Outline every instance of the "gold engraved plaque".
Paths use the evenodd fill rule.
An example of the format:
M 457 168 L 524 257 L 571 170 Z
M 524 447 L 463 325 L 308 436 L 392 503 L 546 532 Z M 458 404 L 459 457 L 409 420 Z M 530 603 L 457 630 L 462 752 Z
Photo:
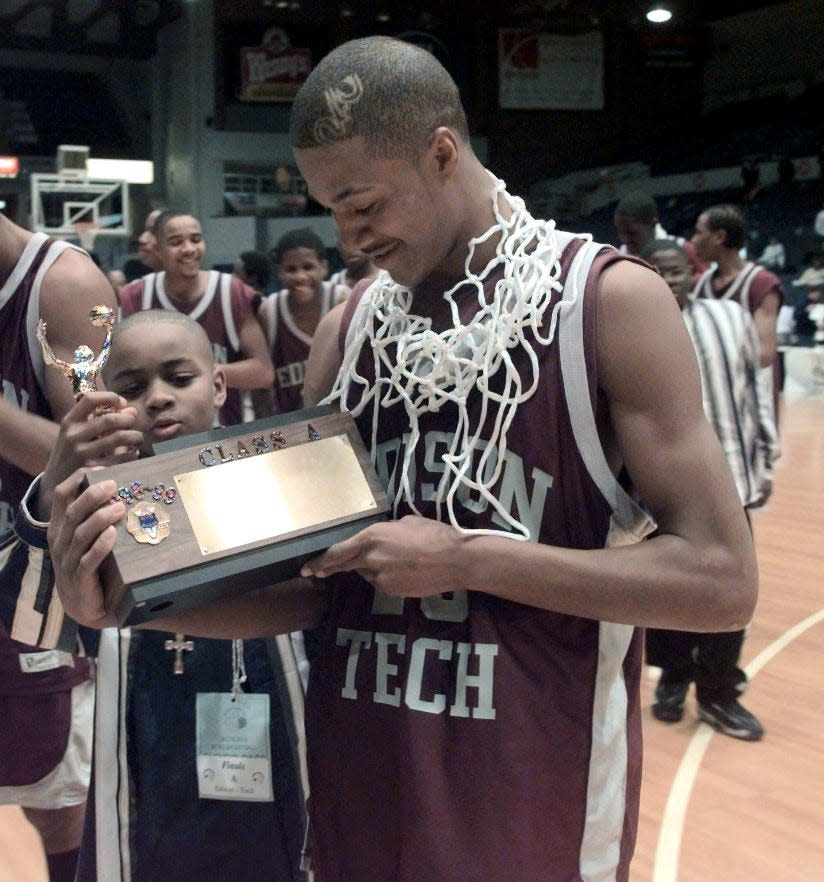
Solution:
M 378 506 L 347 435 L 341 434 L 243 459 L 226 467 L 203 469 L 173 476 L 202 555 L 234 549 L 255 542 L 274 539 L 328 522 L 375 510 Z
M 100 567 L 107 607 L 121 624 L 136 624 L 214 600 L 286 581 L 298 576 L 303 562 L 389 516 L 390 504 L 352 417 L 325 406 L 164 442 L 156 447 L 155 456 L 85 473 L 89 484 L 111 479 L 118 488 L 115 499 L 126 506 L 126 513 L 117 526 L 117 543 Z

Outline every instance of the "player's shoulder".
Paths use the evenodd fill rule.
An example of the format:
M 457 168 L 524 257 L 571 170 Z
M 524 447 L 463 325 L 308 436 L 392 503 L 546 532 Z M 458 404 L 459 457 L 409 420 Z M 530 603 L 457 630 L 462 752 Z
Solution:
M 116 304 L 115 296 L 112 288 L 105 276 L 87 253 L 73 246 L 65 249 L 48 269 L 43 279 L 40 293 L 41 309 L 58 308 L 68 305 L 75 305 L 79 302 L 108 305 L 114 308 Z

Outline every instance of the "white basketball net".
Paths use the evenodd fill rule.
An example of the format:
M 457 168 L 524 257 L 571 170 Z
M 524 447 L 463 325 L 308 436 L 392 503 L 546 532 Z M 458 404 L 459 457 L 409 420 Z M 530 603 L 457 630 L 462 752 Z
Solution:
M 465 266 L 466 277 L 443 295 L 450 306 L 453 326 L 439 333 L 431 331 L 431 320 L 408 312 L 414 298 L 410 290 L 393 282 L 384 272 L 365 295 L 370 297 L 361 314 L 364 319 L 350 337 L 333 390 L 324 401 L 339 401 L 343 409 L 360 388 L 360 399 L 348 410 L 357 417 L 369 403 L 373 404 L 371 455 L 376 460 L 379 410 L 402 401 L 411 425 L 394 503 L 395 513 L 402 498 L 417 513 L 410 481 L 411 465 L 420 436 L 419 416 L 451 402 L 457 406 L 458 418 L 450 448 L 442 459 L 445 467 L 435 495 L 437 518 L 442 521 L 444 501 L 451 525 L 465 533 L 509 536 L 524 540 L 530 539 L 529 529 L 504 509 L 491 490 L 502 472 L 507 445 L 507 433 L 519 404 L 531 397 L 537 386 L 540 366 L 531 340 L 547 345 L 552 342 L 563 300 L 554 305 L 545 337 L 540 330 L 554 292 L 561 290 L 554 221 L 538 221 L 527 212 L 523 200 L 507 193 L 504 182 L 494 177 L 493 205 L 496 221 L 484 234 L 470 241 Z M 454 512 L 455 495 L 461 487 L 478 493 L 515 532 L 489 529 L 468 530 L 460 526 Z M 468 324 L 462 324 L 453 294 L 469 282 L 477 292 L 478 309 Z M 495 255 L 477 275 L 469 269 L 477 246 L 500 234 Z M 375 380 L 371 383 L 357 372 L 357 360 L 365 343 L 373 351 Z M 531 380 L 526 387 L 512 360 L 512 351 L 525 350 L 532 367 Z M 482 283 L 498 265 L 503 265 L 503 276 L 488 299 Z M 482 399 L 477 422 L 470 421 L 466 400 L 475 389 Z M 487 440 L 480 437 L 487 418 L 496 406 L 492 431 Z M 492 392 L 489 381 L 502 373 L 502 392 Z M 502 205 L 511 211 L 506 218 Z

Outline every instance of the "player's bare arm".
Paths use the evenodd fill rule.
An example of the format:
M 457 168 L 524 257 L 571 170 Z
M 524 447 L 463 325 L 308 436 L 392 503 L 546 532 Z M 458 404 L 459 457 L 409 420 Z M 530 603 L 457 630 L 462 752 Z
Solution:
M 609 403 L 609 413 L 617 447 L 645 505 L 659 523 L 659 536 L 631 547 L 582 551 L 516 541 L 503 537 L 466 536 L 448 525 L 413 517 L 370 527 L 315 559 L 304 568 L 304 575 L 325 576 L 338 571 L 357 570 L 383 592 L 403 596 L 420 596 L 468 588 L 501 596 L 518 602 L 573 615 L 641 625 L 708 631 L 739 628 L 751 618 L 757 590 L 757 575 L 751 537 L 720 446 L 703 413 L 698 371 L 694 353 L 675 302 L 663 281 L 644 268 L 623 262 L 607 270 L 601 281 L 598 308 L 597 355 L 600 386 Z
M 240 349 L 245 358 L 241 360 L 223 365 L 227 386 L 231 388 L 244 389 L 270 388 L 274 380 L 274 370 L 266 339 L 256 317 L 249 311 L 238 331 Z
M 779 307 L 779 294 L 772 290 L 764 299 L 753 315 L 760 345 L 759 366 L 764 367 L 769 366 L 775 359 L 777 351 L 777 318 Z
M 342 317 L 347 303 L 343 302 L 332 309 L 321 319 L 315 332 L 308 360 L 303 389 L 304 406 L 308 407 L 316 405 L 331 391 L 341 363 L 341 356 L 339 344 L 339 335 Z
M 117 488 L 114 481 L 101 481 L 80 492 L 84 470 L 80 468 L 55 488 L 48 539 L 54 569 L 55 585 L 66 613 L 77 622 L 95 628 L 116 626 L 117 622 L 105 609 L 104 594 L 98 570 L 106 556 L 114 549 L 117 540 L 116 525 L 126 512 L 123 502 L 109 503 Z M 189 635 L 219 638 L 245 638 L 264 637 L 315 626 L 321 622 L 328 605 L 328 592 L 323 583 L 314 579 L 300 578 L 186 611 L 177 616 L 154 620 L 141 627 L 167 631 L 183 631 Z
M 73 249 L 67 249 L 59 257 L 45 275 L 40 294 L 40 315 L 47 323 L 49 343 L 57 357 L 68 362 L 74 361 L 74 351 L 81 344 L 88 345 L 96 354 L 100 352 L 106 333 L 106 328 L 93 326 L 89 319 L 90 310 L 96 305 L 105 305 L 116 311 L 118 305 L 111 286 L 103 274 L 88 256 Z M 74 403 L 71 386 L 59 371 L 48 369 L 45 373 L 46 392 L 55 420 L 59 420 L 70 410 Z
M 0 396 L 0 456 L 28 474 L 35 475 L 42 471 L 45 467 L 57 436 L 58 428 L 53 422 L 22 410 Z

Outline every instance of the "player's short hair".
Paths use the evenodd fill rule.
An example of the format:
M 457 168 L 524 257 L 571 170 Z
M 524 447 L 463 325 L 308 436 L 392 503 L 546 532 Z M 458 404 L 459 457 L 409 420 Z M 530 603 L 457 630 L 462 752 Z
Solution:
M 322 59 L 298 92 L 292 107 L 290 122 L 290 137 L 293 148 L 304 149 L 347 140 L 359 136 L 363 137 L 367 155 L 377 158 L 414 157 L 420 154 L 434 130 L 442 126 L 450 127 L 466 144 L 469 139 L 466 117 L 455 82 L 442 65 L 426 50 L 394 38 L 373 36 L 345 42 Z
M 732 204 L 727 203 L 711 206 L 702 212 L 706 219 L 707 225 L 712 231 L 725 230 L 725 246 L 737 250 L 744 246 L 746 242 L 748 229 L 746 219 L 740 208 Z
M 196 342 L 209 363 L 213 363 L 213 354 L 212 345 L 205 330 L 200 324 L 184 314 L 173 310 L 157 309 L 149 309 L 136 312 L 114 323 L 111 343 L 112 351 L 116 348 L 118 339 L 131 329 L 144 324 L 171 323 L 177 324 L 183 333 L 188 332 Z M 107 370 L 104 365 L 103 371 L 104 377 Z
M 657 205 L 653 197 L 646 193 L 634 191 L 623 197 L 617 204 L 614 212 L 614 216 L 626 217 L 647 224 L 654 224 L 658 219 Z
M 167 224 L 170 220 L 179 217 L 188 217 L 193 216 L 191 212 L 179 209 L 170 209 L 161 210 L 152 226 L 152 232 L 159 244 L 162 244 L 164 231 Z
M 662 252 L 670 251 L 678 253 L 682 255 L 689 261 L 689 256 L 687 250 L 674 239 L 655 239 L 641 248 L 640 257 L 650 263 L 654 254 Z
M 315 231 L 307 227 L 289 231 L 280 238 L 273 252 L 273 258 L 277 266 L 281 264 L 287 251 L 303 248 L 314 251 L 319 260 L 326 260 L 326 250 L 322 241 Z

